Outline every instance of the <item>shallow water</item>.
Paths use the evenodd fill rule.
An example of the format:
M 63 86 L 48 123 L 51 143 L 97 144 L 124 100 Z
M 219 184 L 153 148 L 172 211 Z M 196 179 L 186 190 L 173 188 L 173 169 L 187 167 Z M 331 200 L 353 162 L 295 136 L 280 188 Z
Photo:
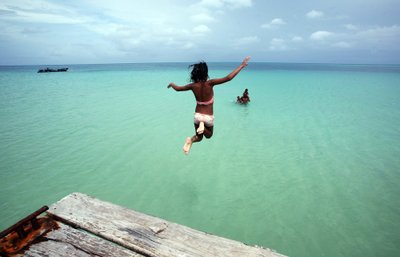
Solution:
M 189 156 L 184 156 L 181 150 L 185 137 L 193 135 L 194 98 L 190 92 L 176 92 L 165 87 L 172 81 L 182 85 L 188 82 L 187 63 L 165 64 L 72 65 L 67 73 L 36 74 L 37 67 L 0 67 L 0 229 L 4 229 L 43 205 L 49 205 L 69 193 L 78 191 L 140 211 L 211 233 L 252 244 L 269 247 L 289 256 L 399 256 L 400 207 L 398 203 L 400 175 L 400 66 L 252 63 L 232 81 L 215 88 L 215 125 L 213 138 L 194 145 Z M 236 66 L 231 63 L 211 63 L 210 77 L 223 77 Z M 249 89 L 251 103 L 246 106 L 237 105 L 234 101 L 245 89 Z

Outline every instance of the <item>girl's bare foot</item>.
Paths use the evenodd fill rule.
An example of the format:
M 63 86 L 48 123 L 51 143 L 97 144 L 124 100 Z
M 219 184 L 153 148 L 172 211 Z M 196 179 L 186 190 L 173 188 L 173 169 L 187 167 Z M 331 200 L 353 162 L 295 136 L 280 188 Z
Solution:
M 198 135 L 199 134 L 203 134 L 204 132 L 204 127 L 205 129 L 204 124 L 204 122 L 200 122 L 199 126 L 197 130 Z
M 188 137 L 187 136 L 186 141 L 183 147 L 183 150 L 186 155 L 188 155 L 191 147 L 192 145 L 192 141 L 190 137 Z

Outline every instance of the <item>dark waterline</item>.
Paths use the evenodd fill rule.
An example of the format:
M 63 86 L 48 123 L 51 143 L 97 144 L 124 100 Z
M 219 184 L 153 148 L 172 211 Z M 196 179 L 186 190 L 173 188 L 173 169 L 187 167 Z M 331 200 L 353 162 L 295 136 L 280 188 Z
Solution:
M 384 73 L 400 73 L 400 64 L 341 64 L 307 63 L 280 63 L 258 62 L 250 62 L 246 69 L 258 71 L 262 70 L 283 71 L 338 71 L 361 72 Z M 137 71 L 150 71 L 154 69 L 164 69 L 168 70 L 183 69 L 188 69 L 188 66 L 193 63 L 185 62 L 164 62 L 162 63 L 134 63 L 112 64 L 77 64 L 55 65 L 31 65 L 9 66 L 0 66 L 0 71 L 15 71 L 19 72 L 23 71 L 30 72 L 37 72 L 37 70 L 49 67 L 50 68 L 60 68 L 67 67 L 69 68 L 68 72 L 92 72 L 115 71 L 128 71 L 132 70 Z M 229 70 L 237 66 L 238 62 L 209 62 L 208 64 L 210 69 L 214 69 Z

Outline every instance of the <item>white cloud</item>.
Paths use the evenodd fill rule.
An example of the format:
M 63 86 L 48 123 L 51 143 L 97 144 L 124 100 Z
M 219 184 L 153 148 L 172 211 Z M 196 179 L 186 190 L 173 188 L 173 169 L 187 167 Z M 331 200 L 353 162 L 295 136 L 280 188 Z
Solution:
M 210 32 L 211 30 L 208 26 L 204 25 L 199 25 L 195 27 L 194 27 L 192 31 L 196 33 L 202 34 Z
M 181 0 L 142 1 L 118 0 L 118 4 L 108 0 L 61 1 L 47 0 L 0 0 L 0 49 L 4 50 L 0 59 L 0 63 L 15 62 L 44 62 L 47 57 L 42 53 L 47 49 L 57 48 L 60 61 L 87 62 L 84 51 L 93 53 L 93 60 L 104 62 L 110 59 L 128 61 L 131 56 L 140 56 L 141 60 L 176 60 L 189 58 L 194 52 L 210 56 L 231 59 L 239 52 L 236 47 L 250 48 L 261 53 L 263 48 L 268 51 L 296 50 L 307 56 L 307 51 L 317 49 L 322 53 L 326 50 L 339 53 L 336 58 L 346 60 L 351 54 L 339 56 L 351 49 L 358 56 L 361 52 L 366 59 L 372 51 L 376 56 L 384 58 L 388 56 L 399 61 L 400 41 L 400 23 L 392 16 L 384 17 L 366 12 L 359 12 L 339 1 L 337 5 L 338 10 L 329 10 L 329 5 L 321 2 L 316 6 L 310 6 L 302 9 L 300 2 L 293 5 L 293 10 L 278 6 L 274 10 L 275 16 L 260 20 L 254 28 L 254 17 L 260 14 L 260 9 L 266 10 L 273 7 L 266 1 L 234 0 L 193 0 L 186 4 Z M 295 24 L 288 17 L 301 17 L 309 22 Z M 378 6 L 388 9 L 397 7 L 383 2 Z M 324 22 L 310 31 L 310 27 L 320 20 Z M 395 23 L 384 26 L 372 26 L 376 24 L 386 24 L 391 21 Z M 22 52 L 28 59 L 16 58 Z M 263 33 L 259 35 L 261 28 L 271 29 Z M 344 11 L 347 16 L 336 16 Z M 236 8 L 242 8 L 246 11 L 240 12 Z M 280 58 L 286 58 L 283 54 L 279 53 Z M 298 54 L 293 60 L 302 56 Z M 197 52 L 192 49 L 203 49 Z M 310 51 L 310 55 L 317 53 Z M 271 36 L 267 37 L 266 32 Z
M 224 4 L 222 0 L 202 0 L 200 4 L 202 6 L 214 8 L 219 8 L 223 7 Z
M 80 15 L 70 8 L 60 5 L 52 3 L 45 1 L 37 0 L 35 1 L 21 1 L 17 2 L 9 1 L 8 3 L 6 1 L 0 4 L 0 10 L 4 13 L 8 14 L 0 16 L 0 18 L 5 20 L 22 22 L 35 23 L 58 24 L 75 24 L 86 23 L 92 20 L 87 16 Z
M 361 45 L 371 47 L 371 46 L 383 49 L 396 47 L 397 49 L 400 44 L 400 25 L 392 25 L 394 26 L 382 27 L 376 27 L 361 31 L 359 31 L 352 36 L 349 36 L 358 42 L 358 45 Z
M 313 10 L 309 12 L 305 15 L 309 18 L 312 19 L 320 18 L 324 16 L 324 13 L 321 11 Z
M 332 44 L 332 46 L 340 48 L 351 48 L 352 46 L 352 44 L 348 42 L 342 41 Z
M 256 36 L 249 36 L 240 38 L 236 41 L 236 46 L 240 46 L 252 44 L 256 43 L 260 41 L 258 37 Z
M 202 23 L 207 23 L 215 21 L 215 19 L 208 14 L 204 13 L 201 13 L 191 16 L 191 20 L 195 22 Z
M 334 35 L 334 33 L 326 31 L 319 31 L 315 32 L 311 34 L 310 39 L 318 41 L 322 41 L 332 38 Z
M 276 28 L 280 26 L 285 25 L 286 23 L 283 19 L 279 18 L 276 18 L 272 20 L 268 23 L 263 24 L 262 23 L 261 28 L 271 29 Z
M 357 26 L 356 26 L 352 24 L 346 24 L 345 27 L 346 29 L 351 30 L 358 30 Z
M 400 41 L 400 25 L 395 25 L 391 26 L 375 27 L 362 30 L 358 28 L 356 29 L 350 29 L 341 33 L 335 33 L 327 31 L 316 31 L 310 35 L 310 39 L 314 42 L 319 42 L 318 47 L 324 46 L 325 47 L 331 47 L 341 49 L 347 49 L 362 50 L 370 52 L 379 50 L 384 51 L 399 49 Z M 354 28 L 350 26 L 349 28 Z
M 225 7 L 234 9 L 238 8 L 247 7 L 251 7 L 252 5 L 252 0 L 203 0 L 200 2 L 200 6 L 206 7 L 209 8 L 223 8 Z
M 394 26 L 379 27 L 375 27 L 364 30 L 359 29 L 346 31 L 345 33 L 335 34 L 331 32 L 324 31 L 320 31 L 313 33 L 310 37 L 311 39 L 325 43 L 329 42 L 329 46 L 337 48 L 349 48 L 361 50 L 369 50 L 371 49 L 376 50 L 378 49 L 387 51 L 389 49 L 397 49 L 400 44 L 400 25 L 392 25 Z
M 272 20 L 271 23 L 273 25 L 282 25 L 287 24 L 280 18 L 276 18 Z
M 273 38 L 270 42 L 269 50 L 274 51 L 283 51 L 288 49 L 286 45 L 286 41 L 280 38 Z
M 229 5 L 233 6 L 234 8 L 241 7 L 251 7 L 252 5 L 252 0 L 225 0 L 225 2 Z
M 195 44 L 191 42 L 186 42 L 188 43 L 183 44 L 182 48 L 185 49 L 191 49 L 195 47 Z
M 298 36 L 294 36 L 292 39 L 293 42 L 300 42 L 304 41 L 302 37 Z

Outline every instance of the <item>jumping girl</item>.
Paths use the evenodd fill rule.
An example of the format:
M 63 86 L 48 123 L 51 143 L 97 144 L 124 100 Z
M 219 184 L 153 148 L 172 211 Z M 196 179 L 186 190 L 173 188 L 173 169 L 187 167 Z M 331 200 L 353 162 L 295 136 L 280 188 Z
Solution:
M 195 110 L 194 119 L 195 135 L 187 138 L 183 147 L 184 154 L 188 154 L 193 143 L 199 142 L 203 139 L 203 135 L 207 138 L 211 138 L 213 134 L 214 118 L 213 112 L 214 94 L 213 88 L 217 85 L 222 84 L 231 80 L 245 67 L 246 67 L 250 58 L 248 55 L 238 67 L 225 77 L 221 78 L 209 79 L 208 74 L 208 68 L 206 63 L 202 62 L 188 66 L 192 67 L 191 76 L 191 83 L 184 86 L 179 86 L 174 83 L 170 83 L 167 88 L 171 87 L 176 91 L 184 91 L 191 90 L 194 94 L 195 98 L 197 102 Z

